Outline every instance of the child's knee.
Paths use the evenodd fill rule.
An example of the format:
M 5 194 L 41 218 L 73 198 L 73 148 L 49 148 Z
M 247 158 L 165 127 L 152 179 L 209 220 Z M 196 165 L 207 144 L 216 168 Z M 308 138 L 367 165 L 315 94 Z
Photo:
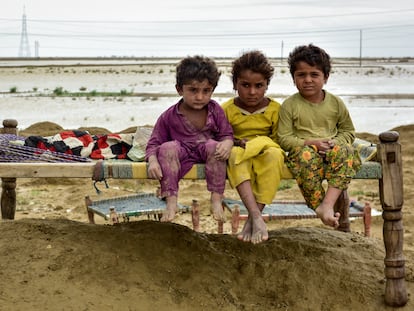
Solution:
M 274 148 L 273 147 L 266 149 L 264 152 L 265 158 L 274 163 L 275 162 L 280 162 L 280 160 L 283 164 L 285 156 L 283 150 L 279 148 Z
M 162 166 L 167 164 L 173 162 L 177 161 L 179 158 L 179 150 L 180 146 L 178 142 L 174 141 L 168 141 L 170 142 L 166 142 L 161 145 L 160 146 L 158 153 L 158 160 Z
M 159 152 L 160 153 L 164 154 L 171 153 L 178 153 L 179 149 L 179 143 L 176 141 L 169 141 L 160 145 Z
M 216 149 L 218 142 L 212 139 L 210 139 L 206 141 L 205 145 L 205 149 L 208 155 L 209 154 L 214 154 L 216 151 Z

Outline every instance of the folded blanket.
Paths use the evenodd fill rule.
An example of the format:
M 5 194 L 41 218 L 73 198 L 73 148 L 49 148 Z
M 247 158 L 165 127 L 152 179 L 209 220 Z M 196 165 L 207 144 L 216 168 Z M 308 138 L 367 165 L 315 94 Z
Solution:
M 130 160 L 134 161 L 141 162 L 145 161 L 146 147 L 148 141 L 151 135 L 153 128 L 154 127 L 144 126 L 138 126 L 136 131 L 134 135 L 132 146 L 127 155 Z
M 133 134 L 117 134 L 95 135 L 90 135 L 87 131 L 73 130 L 68 131 L 64 131 L 56 135 L 47 137 L 37 136 L 30 136 L 25 139 L 24 145 L 36 148 L 85 157 L 89 157 L 93 159 L 126 159 L 128 152 L 132 146 Z

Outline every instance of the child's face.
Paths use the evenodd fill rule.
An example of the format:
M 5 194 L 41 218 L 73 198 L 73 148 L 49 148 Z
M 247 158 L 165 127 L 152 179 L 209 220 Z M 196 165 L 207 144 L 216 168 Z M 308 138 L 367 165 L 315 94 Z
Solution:
M 243 70 L 240 74 L 237 80 L 235 87 L 238 93 L 239 98 L 246 107 L 255 107 L 261 104 L 267 90 L 268 85 L 266 80 L 262 74 L 254 72 L 250 70 Z
M 206 79 L 201 82 L 194 80 L 186 84 L 181 87 L 175 86 L 178 93 L 183 99 L 183 104 L 188 108 L 196 110 L 200 110 L 204 108 L 209 102 L 213 93 L 214 88 L 207 79 Z
M 294 82 L 298 90 L 303 97 L 307 100 L 311 102 L 318 103 L 322 101 L 324 95 L 322 91 L 324 85 L 327 81 L 328 77 L 325 77 L 324 72 L 315 66 L 311 66 L 305 62 L 302 61 L 297 63 L 296 70 L 293 77 Z

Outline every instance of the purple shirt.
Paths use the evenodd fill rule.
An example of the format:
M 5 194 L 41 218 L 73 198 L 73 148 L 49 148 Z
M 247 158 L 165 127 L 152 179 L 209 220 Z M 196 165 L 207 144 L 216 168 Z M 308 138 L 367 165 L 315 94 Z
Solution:
M 181 142 L 182 146 L 190 152 L 196 149 L 200 143 L 204 143 L 209 139 L 220 141 L 227 139 L 233 140 L 233 130 L 225 115 L 223 110 L 219 104 L 213 100 L 210 100 L 207 106 L 208 111 L 206 124 L 202 129 L 198 129 L 192 125 L 184 115 L 180 113 L 178 108 L 182 100 L 181 98 L 180 101 L 163 112 L 158 119 L 146 147 L 146 160 L 153 155 L 157 156 L 157 148 L 163 143 L 174 140 Z

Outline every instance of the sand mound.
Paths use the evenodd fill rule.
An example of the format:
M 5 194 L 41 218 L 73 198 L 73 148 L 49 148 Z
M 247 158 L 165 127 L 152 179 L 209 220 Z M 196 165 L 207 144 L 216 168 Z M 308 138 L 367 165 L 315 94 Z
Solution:
M 290 228 L 270 232 L 270 241 L 257 245 L 241 242 L 229 235 L 199 234 L 184 226 L 150 221 L 141 221 L 112 226 L 98 226 L 64 220 L 20 220 L 0 224 L 2 254 L 8 254 L 2 261 L 3 266 L 1 295 L 11 301 L 16 309 L 42 309 L 58 310 L 63 305 L 68 310 L 235 310 L 377 310 L 382 304 L 381 296 L 383 291 L 383 248 L 380 241 L 320 228 Z

